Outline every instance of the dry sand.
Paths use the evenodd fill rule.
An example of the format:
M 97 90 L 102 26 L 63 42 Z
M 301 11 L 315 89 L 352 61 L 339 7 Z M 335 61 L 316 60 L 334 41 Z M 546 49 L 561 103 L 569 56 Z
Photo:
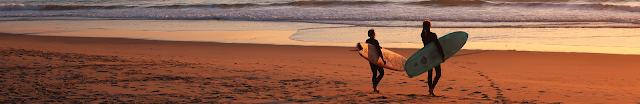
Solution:
M 462 50 L 443 64 L 442 77 L 435 91 L 438 97 L 427 96 L 426 74 L 409 79 L 404 72 L 385 70 L 385 76 L 379 86 L 381 93 L 372 93 L 371 74 L 368 63 L 349 47 L 294 46 L 274 45 L 160 41 L 125 39 L 37 36 L 0 34 L 0 103 L 47 103 L 51 102 L 74 103 L 245 103 L 640 103 L 640 81 L 639 72 L 640 56 L 603 54 L 505 51 L 477 50 Z M 407 57 L 418 49 L 389 49 Z

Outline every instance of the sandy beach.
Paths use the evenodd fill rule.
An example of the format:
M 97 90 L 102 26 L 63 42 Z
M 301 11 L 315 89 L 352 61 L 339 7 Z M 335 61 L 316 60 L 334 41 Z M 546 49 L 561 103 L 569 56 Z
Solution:
M 297 103 L 348 104 L 393 103 L 402 104 L 442 103 L 481 104 L 491 103 L 554 104 L 640 104 L 640 67 L 640 1 L 632 0 L 0 0 L 0 84 L 0 103 L 91 103 L 145 103 L 281 104 Z M 437 96 L 429 96 L 428 77 L 426 73 L 409 79 L 406 72 L 385 69 L 384 77 L 378 87 L 379 93 L 373 91 L 372 74 L 369 63 L 355 51 L 356 43 L 368 40 L 367 31 L 373 29 L 381 46 L 408 58 L 424 46 L 421 39 L 425 20 L 430 20 L 429 31 L 443 37 L 448 34 L 461 31 L 468 34 L 464 48 L 442 64 L 442 76 L 434 91 Z
M 111 38 L 36 36 L 13 34 L 0 34 L 0 102 L 5 103 L 170 103 L 265 103 L 269 104 L 286 103 L 468 103 L 624 103 L 640 103 L 640 79 L 637 75 L 640 71 L 637 67 L 640 62 L 640 56 L 633 55 L 579 53 L 472 50 L 462 50 L 443 64 L 442 77 L 435 91 L 436 97 L 428 96 L 427 74 L 408 79 L 405 72 L 385 70 L 385 75 L 379 86 L 381 93 L 373 93 L 371 82 L 371 71 L 367 62 L 349 47 L 306 46 L 193 42 L 160 41 Z M 419 49 L 392 49 L 405 57 L 410 56 Z

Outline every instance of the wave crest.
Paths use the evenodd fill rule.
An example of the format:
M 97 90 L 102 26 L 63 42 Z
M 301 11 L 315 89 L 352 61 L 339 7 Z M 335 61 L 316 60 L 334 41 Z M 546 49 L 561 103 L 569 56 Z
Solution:
M 480 0 L 434 0 L 430 1 L 426 1 L 414 2 L 407 3 L 405 4 L 412 5 L 418 5 L 435 6 L 479 6 L 487 4 L 493 4 L 491 3 L 486 1 Z
M 0 11 L 38 10 L 44 11 L 51 10 L 102 10 L 119 9 L 142 8 L 172 9 L 199 8 L 216 8 L 221 9 L 246 8 L 277 7 L 289 6 L 306 7 L 324 7 L 329 8 L 333 7 L 358 6 L 362 7 L 366 6 L 389 5 L 397 5 L 401 7 L 406 6 L 480 6 L 496 7 L 503 6 L 526 7 L 549 7 L 558 8 L 581 9 L 606 10 L 614 10 L 632 12 L 640 12 L 640 6 L 620 5 L 604 4 L 600 3 L 580 4 L 572 4 L 552 2 L 504 2 L 500 3 L 482 0 L 429 0 L 431 1 L 407 2 L 374 1 L 296 1 L 280 3 L 259 4 L 253 3 L 231 4 L 181 4 L 157 6 L 125 6 L 121 5 L 103 6 L 70 5 L 37 5 L 13 4 L 0 4 Z
M 619 5 L 605 4 L 600 3 L 592 4 L 567 4 L 547 3 L 502 3 L 500 4 L 495 4 L 495 6 L 510 6 L 529 7 L 560 7 L 576 9 L 585 9 L 604 10 L 615 10 L 633 12 L 640 12 L 640 6 Z
M 73 5 L 33 5 L 15 4 L 0 4 L 0 11 L 8 11 L 27 10 L 101 10 L 116 9 L 120 9 L 135 8 L 132 6 L 93 6 Z

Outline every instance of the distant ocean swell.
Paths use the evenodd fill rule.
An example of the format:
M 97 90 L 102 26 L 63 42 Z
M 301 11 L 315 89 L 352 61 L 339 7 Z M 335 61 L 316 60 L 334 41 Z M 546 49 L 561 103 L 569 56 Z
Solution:
M 0 12 L 0 17 L 77 17 L 100 18 L 133 19 L 174 20 L 240 20 L 263 21 L 337 21 L 343 20 L 348 21 L 419 21 L 427 19 L 438 21 L 476 22 L 605 22 L 628 23 L 640 24 L 639 14 L 614 14 L 610 16 L 606 12 L 601 14 L 543 14 L 537 15 L 531 14 L 521 15 L 505 13 L 482 13 L 470 11 L 466 12 L 462 11 L 457 13 L 443 14 L 447 11 L 438 11 L 442 13 L 430 12 L 435 14 L 430 14 L 426 11 L 421 13 L 392 13 L 398 10 L 377 10 L 374 12 L 387 12 L 383 15 L 375 13 L 352 13 L 349 11 L 321 9 L 307 9 L 303 10 L 295 9 L 250 10 L 246 11 L 212 10 L 180 10 L 142 9 L 134 10 L 99 10 L 53 11 L 10 11 Z M 354 11 L 366 11 L 358 9 L 343 9 Z
M 59 10 L 57 11 L 64 10 L 99 10 L 118 9 L 124 9 L 133 8 L 136 6 L 93 6 L 73 5 L 34 5 L 14 4 L 0 4 L 0 11 L 15 11 L 34 10 L 40 11 L 49 10 Z
M 262 21 L 419 21 L 427 19 L 435 21 L 478 22 L 606 22 L 640 24 L 640 6 L 603 4 L 596 2 L 584 3 L 554 2 L 521 2 L 487 1 L 461 1 L 457 2 L 447 1 L 415 1 L 403 2 L 381 1 L 295 1 L 293 2 L 250 3 L 206 4 L 172 4 L 146 5 L 137 4 L 129 5 L 36 5 L 14 4 L 0 4 L 0 17 L 76 17 L 99 18 L 136 19 L 175 20 L 239 20 Z M 637 26 L 603 26 L 607 27 L 637 28 Z M 545 27 L 555 27 L 553 26 L 541 26 Z
M 491 6 L 495 7 L 504 6 L 531 7 L 554 7 L 559 8 L 582 9 L 605 10 L 616 10 L 632 12 L 640 12 L 640 6 L 620 5 L 615 5 L 598 3 L 578 4 L 568 4 L 563 2 L 559 3 L 552 2 L 550 3 L 541 3 L 533 2 L 529 3 L 509 2 L 504 3 L 487 1 L 457 1 L 455 2 L 443 0 L 439 1 L 430 1 L 408 2 L 399 2 L 377 1 L 297 1 L 281 3 L 251 3 L 229 4 L 202 4 L 180 5 L 145 6 L 126 6 L 120 5 L 98 6 L 72 5 L 35 5 L 13 4 L 0 4 L 0 11 L 34 10 L 89 10 L 112 9 L 148 8 L 169 9 L 201 8 L 217 8 L 222 9 L 245 8 L 277 7 L 287 6 L 310 7 L 325 7 L 348 6 L 365 6 L 388 5 L 425 6 L 437 7 L 458 6 Z

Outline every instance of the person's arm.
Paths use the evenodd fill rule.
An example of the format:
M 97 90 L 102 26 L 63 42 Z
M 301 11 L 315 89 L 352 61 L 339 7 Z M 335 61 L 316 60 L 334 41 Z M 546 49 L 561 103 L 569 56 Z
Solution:
M 381 58 L 382 58 L 383 63 L 386 64 L 386 62 L 384 58 L 384 56 L 381 51 L 382 49 L 382 47 L 380 46 L 378 41 L 376 39 L 376 46 L 378 46 L 379 50 L 378 48 L 378 53 L 380 57 Z
M 446 60 L 446 56 L 445 56 L 443 51 L 444 51 L 439 41 L 437 39 L 433 42 L 435 42 L 436 46 L 439 51 L 438 51 L 442 57 L 443 62 L 447 61 Z

